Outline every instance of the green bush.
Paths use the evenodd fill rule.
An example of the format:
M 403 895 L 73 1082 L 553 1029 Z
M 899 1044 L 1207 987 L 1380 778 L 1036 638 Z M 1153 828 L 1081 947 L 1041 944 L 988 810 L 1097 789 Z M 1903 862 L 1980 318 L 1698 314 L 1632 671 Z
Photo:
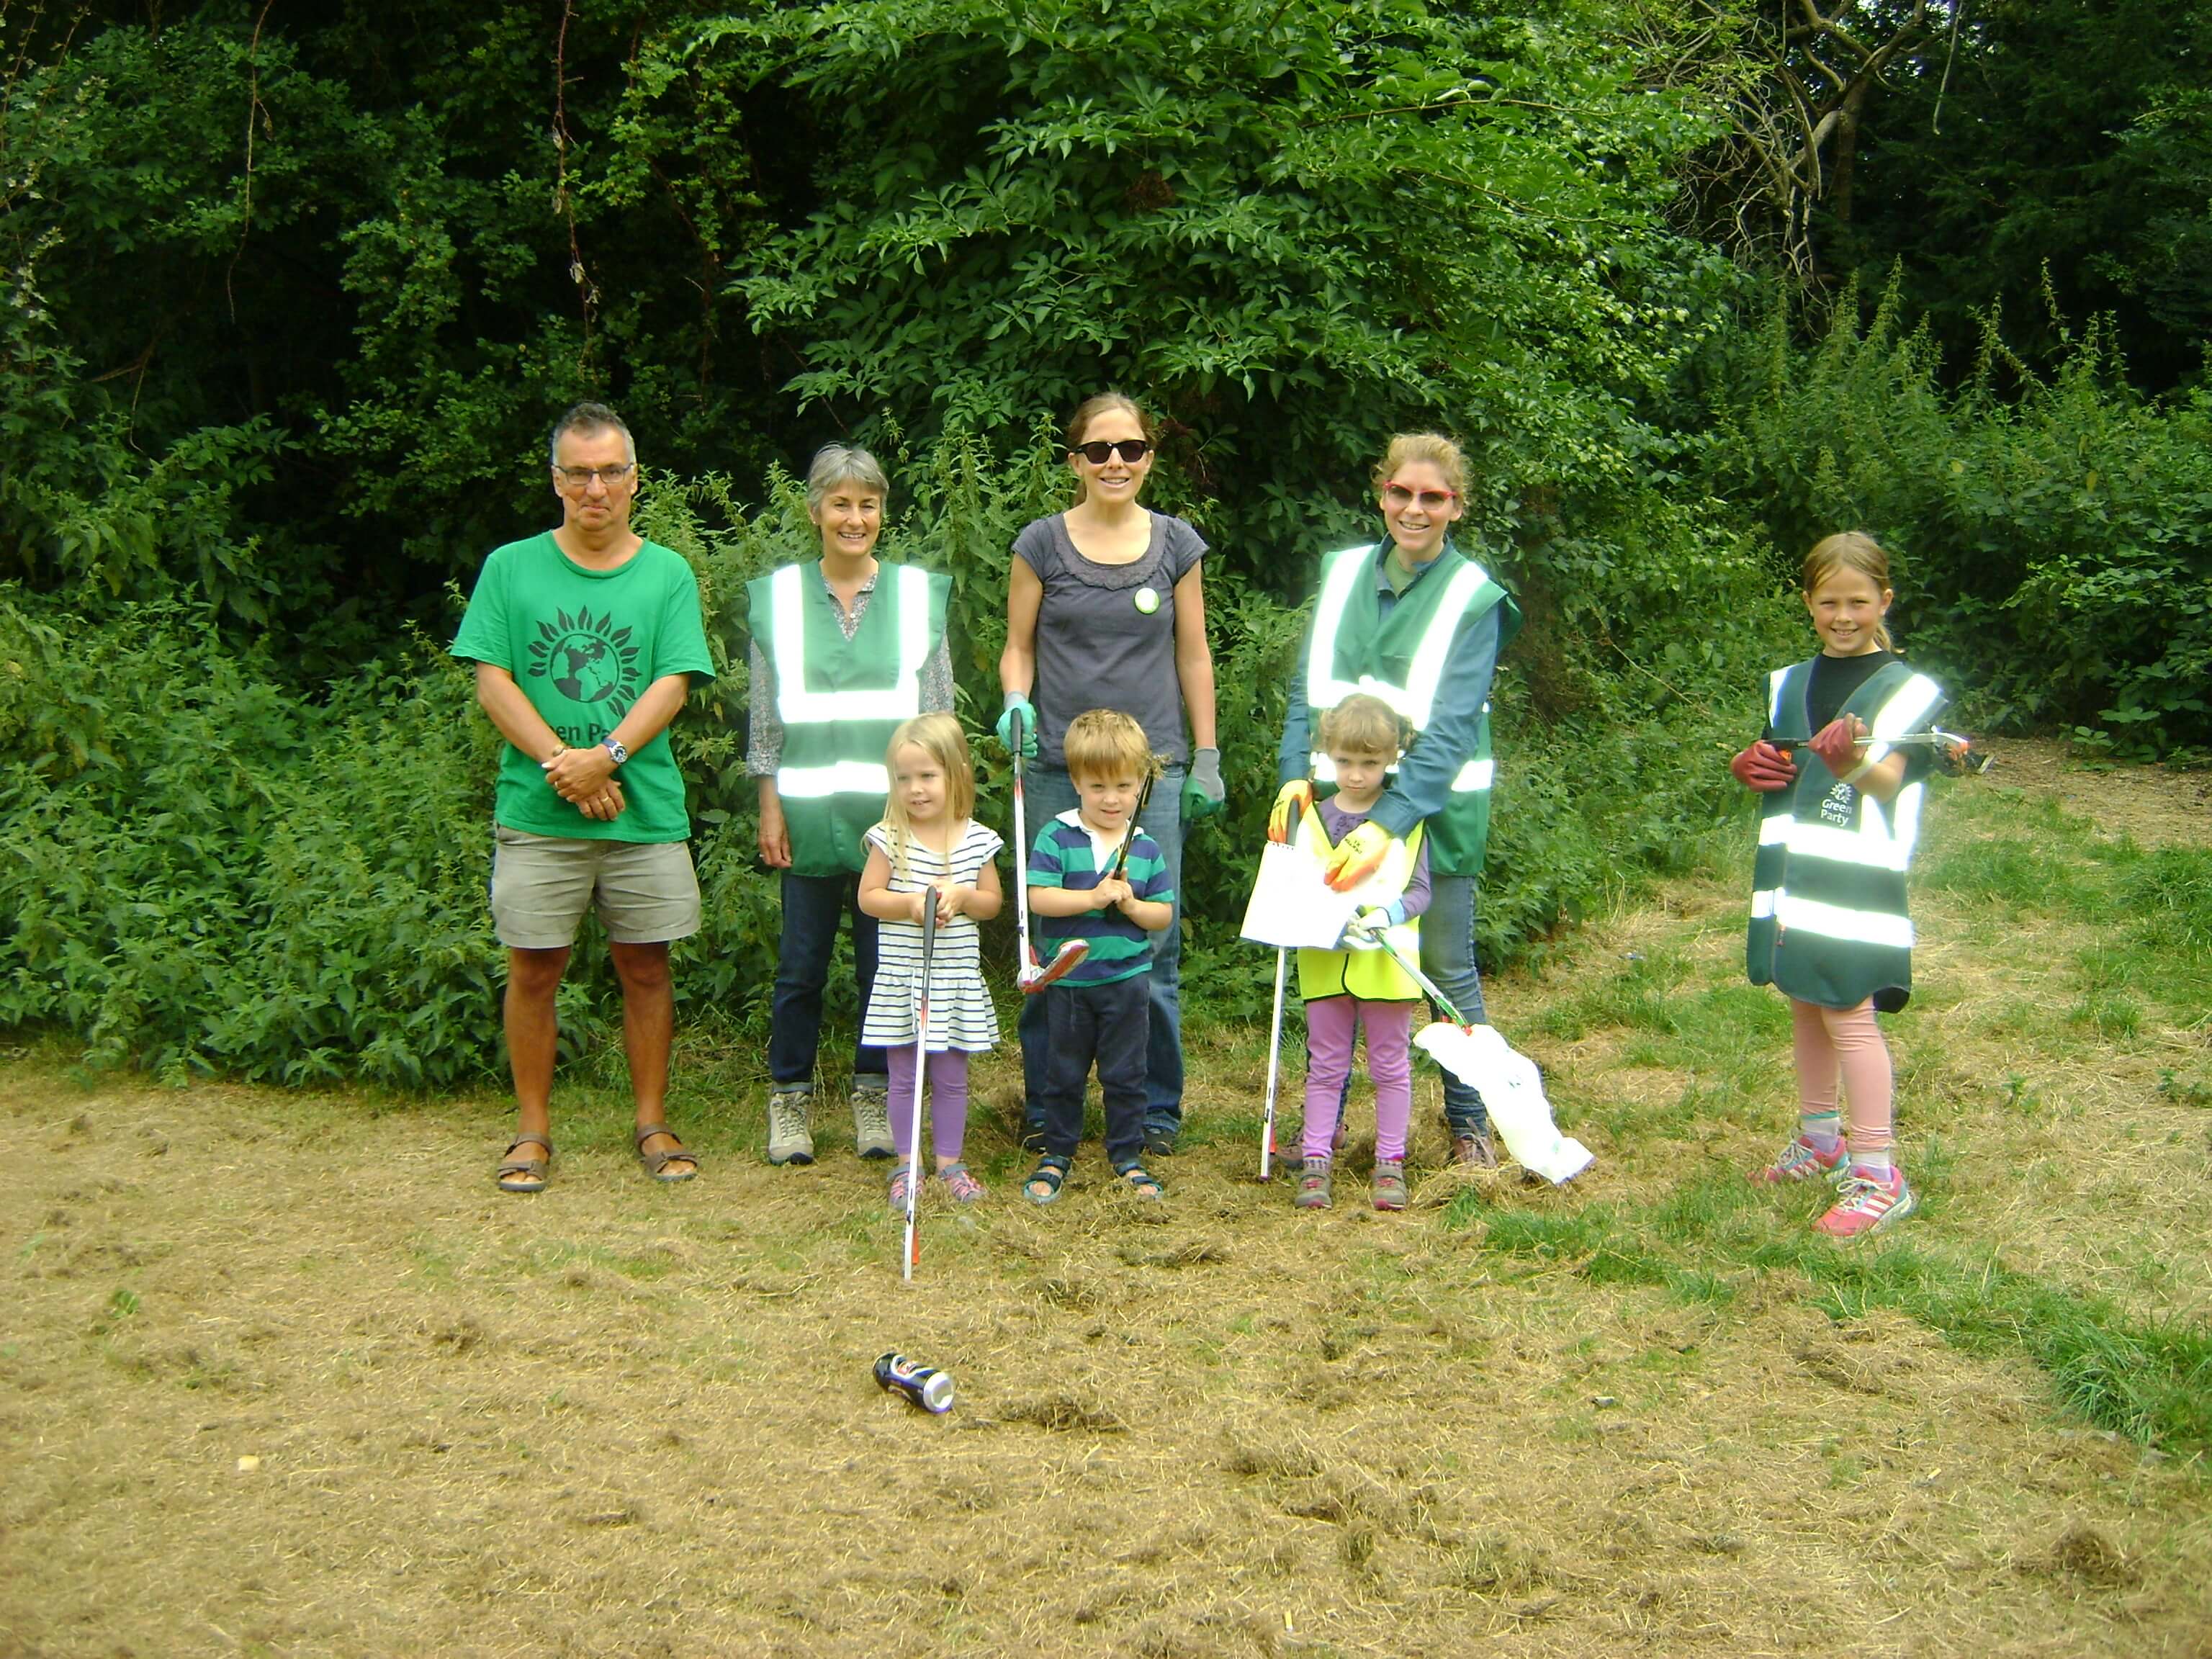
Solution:
M 1912 647 L 1970 695 L 1976 716 L 2009 727 L 2070 726 L 2104 734 L 2124 753 L 2154 754 L 2212 742 L 2212 394 L 2160 404 L 2130 391 L 2100 329 L 2087 331 L 2047 381 L 2027 375 L 1990 328 L 1972 380 L 1956 392 L 1942 386 L 1938 355 L 1924 331 L 1906 327 L 1893 287 L 1865 321 L 1850 299 L 1816 349 L 1796 351 L 1778 313 L 1726 393 L 1711 459 L 1717 490 L 1745 503 L 1772 535 L 1780 575 L 1822 534 L 1852 526 L 1870 531 L 1899 558 L 1898 623 Z

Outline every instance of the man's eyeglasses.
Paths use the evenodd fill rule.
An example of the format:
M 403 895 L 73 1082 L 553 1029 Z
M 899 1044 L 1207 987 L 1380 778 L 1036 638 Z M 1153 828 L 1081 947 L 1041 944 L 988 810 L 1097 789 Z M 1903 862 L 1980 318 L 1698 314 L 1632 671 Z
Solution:
M 1443 512 L 1456 497 L 1456 492 L 1449 490 L 1414 490 L 1393 481 L 1384 485 L 1382 494 L 1385 503 L 1393 509 L 1401 510 L 1417 503 L 1422 510 L 1433 513 Z
M 1110 456 L 1117 455 L 1125 463 L 1133 464 L 1143 459 L 1152 447 L 1148 441 L 1139 438 L 1117 441 L 1095 441 L 1071 447 L 1070 454 L 1079 454 L 1092 465 L 1104 465 Z
M 580 490 L 587 488 L 594 477 L 611 491 L 635 471 L 635 462 L 628 462 L 595 467 L 554 465 L 551 471 L 566 488 Z

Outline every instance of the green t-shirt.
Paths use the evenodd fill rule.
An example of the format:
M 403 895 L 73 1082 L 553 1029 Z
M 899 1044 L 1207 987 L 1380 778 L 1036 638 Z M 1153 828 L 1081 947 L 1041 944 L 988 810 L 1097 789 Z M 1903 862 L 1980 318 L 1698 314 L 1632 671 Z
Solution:
M 648 684 L 678 672 L 704 680 L 713 677 L 696 577 L 682 555 L 648 540 L 621 567 L 605 572 L 586 569 L 564 556 L 550 532 L 496 548 L 485 562 L 450 653 L 507 671 L 556 734 L 570 748 L 596 744 L 611 732 Z M 684 842 L 690 832 L 684 785 L 665 729 L 632 753 L 617 775 L 627 807 L 612 821 L 590 821 L 553 790 L 535 759 L 507 744 L 497 783 L 495 820 L 504 827 L 532 835 L 651 842 Z

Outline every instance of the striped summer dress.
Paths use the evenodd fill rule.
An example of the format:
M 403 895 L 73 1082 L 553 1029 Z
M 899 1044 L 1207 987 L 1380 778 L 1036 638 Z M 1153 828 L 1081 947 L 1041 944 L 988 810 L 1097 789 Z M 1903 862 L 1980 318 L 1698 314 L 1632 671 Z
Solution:
M 975 919 L 963 915 L 939 927 L 933 947 L 930 1023 L 926 1048 L 977 1052 L 994 1048 L 999 1036 L 998 1020 L 980 967 L 980 933 Z M 916 982 L 920 975 L 922 929 L 916 921 L 884 921 L 878 923 L 878 964 L 861 1040 L 872 1047 L 912 1044 L 915 1038 Z M 964 825 L 948 861 L 929 848 L 909 842 L 906 872 L 893 867 L 890 886 L 894 892 L 914 893 L 948 878 L 957 884 L 973 885 L 1004 844 L 997 833 L 971 821 Z M 866 844 L 891 859 L 890 832 L 880 823 L 866 833 Z

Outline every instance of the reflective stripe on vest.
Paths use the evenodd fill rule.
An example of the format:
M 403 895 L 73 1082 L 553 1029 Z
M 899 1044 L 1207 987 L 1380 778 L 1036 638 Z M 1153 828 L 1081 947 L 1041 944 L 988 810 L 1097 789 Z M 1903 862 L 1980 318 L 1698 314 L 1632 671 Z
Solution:
M 770 579 L 771 611 L 770 650 L 775 671 L 778 715 L 787 725 L 825 723 L 838 720 L 900 720 L 919 714 L 920 674 L 929 653 L 931 611 L 927 573 L 911 564 L 890 567 L 896 586 L 900 648 L 894 681 L 882 687 L 836 691 L 811 691 L 806 684 L 805 634 L 801 567 L 793 564 L 776 570 Z M 881 766 L 876 768 L 879 781 L 867 787 L 879 792 L 887 787 Z M 793 793 L 832 793 L 823 789 Z
M 1346 610 L 1360 579 L 1374 580 L 1372 556 L 1346 557 L 1347 552 L 1373 553 L 1371 548 L 1331 555 L 1317 603 L 1307 664 L 1307 702 L 1315 708 L 1332 708 L 1350 696 L 1364 692 L 1379 698 L 1411 723 L 1418 732 L 1427 728 L 1451 646 L 1468 606 L 1489 579 L 1483 568 L 1470 559 L 1454 573 L 1410 661 L 1407 684 L 1403 688 L 1364 673 L 1355 682 L 1335 678 L 1336 638 Z
M 778 794 L 789 799 L 819 799 L 842 793 L 883 796 L 888 793 L 890 781 L 887 768 L 880 762 L 841 761 L 823 765 L 808 767 L 781 766 L 775 775 Z

